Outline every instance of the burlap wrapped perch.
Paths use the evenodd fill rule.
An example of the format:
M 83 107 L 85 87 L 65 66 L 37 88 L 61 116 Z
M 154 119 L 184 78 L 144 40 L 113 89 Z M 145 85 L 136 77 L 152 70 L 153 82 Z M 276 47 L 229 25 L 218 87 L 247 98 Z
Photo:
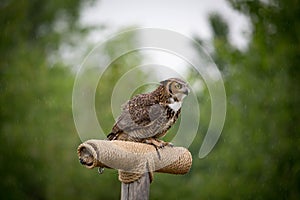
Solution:
M 125 183 L 129 183 L 137 180 L 145 173 L 149 172 L 152 180 L 152 172 L 158 172 L 174 174 L 186 174 L 190 169 L 192 162 L 192 157 L 190 153 L 186 148 L 180 147 L 166 147 L 162 148 L 157 151 L 154 146 L 146 144 L 133 142 L 121 141 L 93 140 L 89 140 L 79 145 L 78 150 L 78 155 L 81 163 L 91 169 L 97 167 L 119 169 L 119 180 Z

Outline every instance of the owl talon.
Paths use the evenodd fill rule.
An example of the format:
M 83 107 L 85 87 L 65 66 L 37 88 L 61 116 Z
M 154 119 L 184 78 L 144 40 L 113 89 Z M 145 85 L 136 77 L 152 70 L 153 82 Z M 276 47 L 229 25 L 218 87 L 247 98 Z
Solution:
M 146 139 L 144 142 L 144 143 L 153 145 L 156 149 L 160 149 L 165 147 L 166 146 L 172 147 L 174 146 L 173 144 L 169 142 L 165 142 L 161 140 L 152 138 L 148 138 L 150 139 Z
M 174 147 L 174 145 L 175 144 L 168 142 L 167 146 L 172 147 Z
M 174 145 L 173 144 L 169 142 L 165 142 L 161 141 L 163 143 L 161 143 L 159 148 L 163 148 L 167 146 L 170 147 L 174 147 Z

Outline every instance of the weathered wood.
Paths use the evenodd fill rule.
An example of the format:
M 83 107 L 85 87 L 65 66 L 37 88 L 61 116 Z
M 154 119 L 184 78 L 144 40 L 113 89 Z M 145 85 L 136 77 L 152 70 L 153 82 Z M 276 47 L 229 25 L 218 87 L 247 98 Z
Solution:
M 128 184 L 124 183 L 122 183 L 121 190 L 121 200 L 148 200 L 149 198 L 150 182 L 150 178 L 149 173 L 145 173 L 141 178 L 136 181 L 133 182 Z

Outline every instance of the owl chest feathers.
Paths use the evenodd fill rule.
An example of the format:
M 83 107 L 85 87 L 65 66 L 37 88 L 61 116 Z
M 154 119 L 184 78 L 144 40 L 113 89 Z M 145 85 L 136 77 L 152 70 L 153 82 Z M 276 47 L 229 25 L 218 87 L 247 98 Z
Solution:
M 169 107 L 175 112 L 176 112 L 181 108 L 182 104 L 182 102 L 174 102 L 169 104 L 168 103 L 168 107 Z
M 176 121 L 180 112 L 181 106 L 182 106 L 182 102 L 175 101 L 173 98 L 170 98 L 169 101 L 170 101 L 167 105 L 167 115 L 169 120 L 168 121 L 165 125 L 165 129 L 168 130 Z
M 166 120 L 167 120 L 165 124 L 161 127 L 161 131 L 155 136 L 158 137 L 163 137 L 165 136 L 167 132 L 171 127 L 177 120 L 178 116 L 180 112 L 180 108 L 178 108 L 178 104 L 173 104 L 172 102 L 172 105 L 167 104 L 165 112 Z M 175 106 L 173 105 L 177 105 L 176 110 L 173 110 L 175 109 L 170 107 Z

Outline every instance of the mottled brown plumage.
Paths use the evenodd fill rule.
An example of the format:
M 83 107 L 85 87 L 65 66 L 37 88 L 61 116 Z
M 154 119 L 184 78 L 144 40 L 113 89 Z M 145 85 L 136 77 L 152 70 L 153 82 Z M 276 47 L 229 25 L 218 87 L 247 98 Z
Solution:
M 163 137 L 179 117 L 181 110 L 181 105 L 184 98 L 188 93 L 189 91 L 187 83 L 177 78 L 172 78 L 161 82 L 157 89 L 150 93 L 137 95 L 123 105 L 123 110 L 113 127 L 111 133 L 106 137 L 110 140 L 120 140 L 140 142 L 151 144 L 158 148 L 171 144 L 157 139 Z

